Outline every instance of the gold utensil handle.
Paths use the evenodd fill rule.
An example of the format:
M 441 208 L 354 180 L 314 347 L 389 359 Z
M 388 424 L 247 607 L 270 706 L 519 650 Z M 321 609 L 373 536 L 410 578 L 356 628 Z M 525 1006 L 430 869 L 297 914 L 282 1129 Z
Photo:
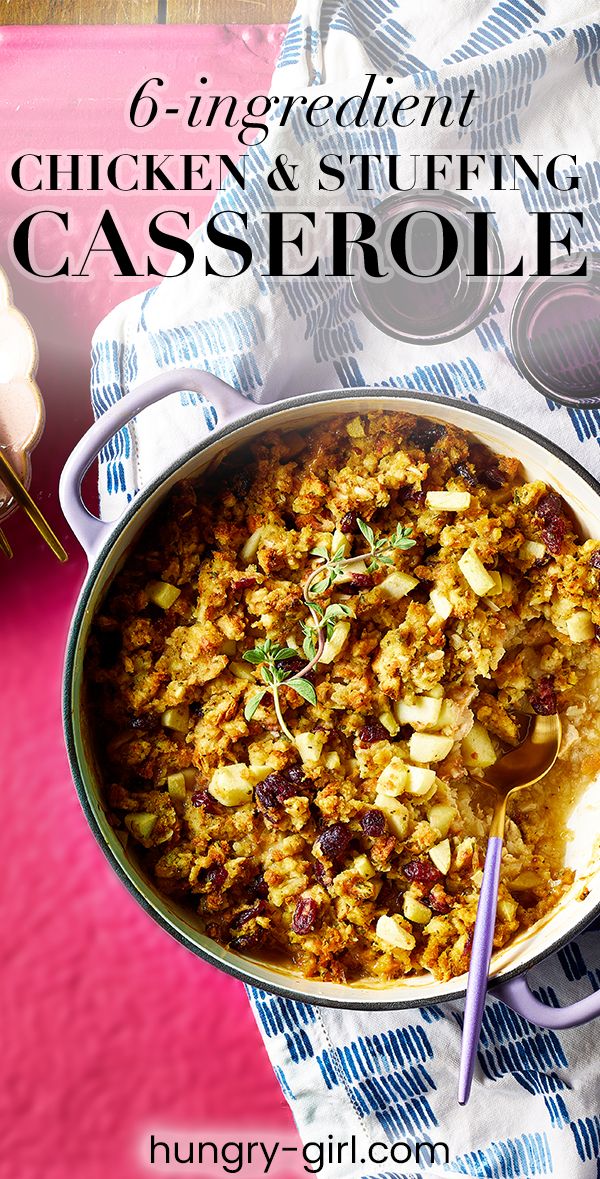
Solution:
M 7 537 L 0 528 L 0 551 L 3 552 L 6 557 L 11 558 L 13 557 L 13 552 Z
M 64 562 L 68 560 L 68 555 L 29 493 L 17 475 L 2 449 L 0 447 L 0 479 L 5 485 L 16 501 L 23 509 L 48 545 L 60 561 Z

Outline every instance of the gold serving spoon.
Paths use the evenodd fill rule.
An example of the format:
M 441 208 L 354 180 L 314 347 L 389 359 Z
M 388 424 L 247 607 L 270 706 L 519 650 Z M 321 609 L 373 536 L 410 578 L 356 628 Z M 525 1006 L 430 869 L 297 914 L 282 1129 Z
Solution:
M 68 559 L 68 555 L 29 493 L 17 475 L 0 445 L 0 480 L 6 487 L 15 500 L 23 509 L 51 549 L 60 561 L 65 563 Z M 3 533 L 0 542 L 0 547 L 7 556 L 12 556 L 12 550 Z
M 469 1098 L 485 1002 L 495 927 L 498 890 L 507 804 L 513 795 L 540 780 L 554 765 L 560 749 L 562 730 L 558 715 L 538 716 L 530 721 L 526 736 L 522 743 L 485 770 L 484 782 L 496 790 L 497 798 L 490 829 L 473 937 L 466 997 L 462 1039 L 458 1099 L 460 1104 L 466 1104 Z

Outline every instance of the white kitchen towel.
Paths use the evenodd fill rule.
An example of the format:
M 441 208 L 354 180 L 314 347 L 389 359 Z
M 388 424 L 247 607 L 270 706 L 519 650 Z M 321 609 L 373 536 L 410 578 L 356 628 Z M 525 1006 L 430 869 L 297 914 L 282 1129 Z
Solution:
M 197 258 L 191 270 L 116 308 L 98 328 L 93 346 L 92 395 L 96 414 L 159 370 L 189 366 L 212 371 L 256 403 L 314 390 L 363 385 L 421 390 L 492 407 L 530 425 L 577 456 L 582 464 L 600 477 L 600 418 L 596 410 L 568 410 L 546 402 L 518 373 L 507 336 L 510 311 L 523 279 L 506 279 L 485 321 L 462 338 L 433 347 L 402 343 L 383 334 L 359 312 L 344 278 L 267 279 L 268 244 L 265 211 L 315 209 L 319 215 L 312 240 L 324 271 L 332 251 L 326 210 L 370 208 L 390 193 L 385 169 L 374 168 L 372 189 L 362 192 L 350 166 L 345 186 L 335 193 L 318 190 L 318 159 L 327 153 L 399 155 L 403 167 L 418 153 L 521 153 L 528 158 L 566 153 L 558 168 L 564 191 L 536 187 L 520 173 L 517 184 L 492 194 L 487 166 L 470 194 L 479 208 L 493 210 L 509 270 L 524 252 L 526 273 L 536 270 L 532 213 L 541 208 L 556 209 L 556 238 L 570 230 L 587 251 L 600 251 L 600 166 L 597 155 L 600 66 L 600 22 L 586 0 L 561 0 L 544 6 L 535 0 L 428 0 L 301 0 L 287 34 L 273 82 L 272 94 L 330 94 L 338 100 L 362 93 L 369 73 L 378 74 L 378 93 L 465 95 L 471 87 L 476 93 L 474 122 L 466 128 L 411 124 L 396 128 L 308 128 L 299 109 L 284 127 L 273 126 L 265 143 L 247 152 L 245 189 L 230 185 L 217 198 L 221 229 L 239 234 L 239 213 L 246 211 L 254 264 L 241 278 L 205 277 L 204 262 L 207 244 L 205 226 L 192 235 Z M 494 999 L 487 1006 L 474 1093 L 466 1111 L 457 1108 L 455 1099 L 461 1004 L 392 1015 L 319 1010 L 254 992 L 250 995 L 271 1059 L 304 1139 L 341 1139 L 448 1142 L 451 1154 L 450 1173 L 492 1177 L 573 1176 L 590 1179 L 600 1176 L 600 1100 L 594 1026 L 558 1035 L 531 1027 Z M 102 512 L 110 519 L 150 480 L 216 425 L 216 413 L 204 398 L 186 391 L 149 410 L 117 435 L 101 457 L 100 484 Z M 566 1001 L 600 985 L 600 940 L 590 931 L 537 971 L 533 980 L 549 1002 Z M 342 1179 L 393 1179 L 399 1173 L 428 1178 L 445 1172 L 438 1151 L 436 1165 L 350 1164 L 322 1171 Z M 299 165 L 300 191 L 276 193 L 266 180 L 278 154 Z M 580 188 L 568 190 L 566 180 L 573 168 L 566 156 L 576 154 Z M 567 214 L 583 207 L 585 223 L 578 229 Z

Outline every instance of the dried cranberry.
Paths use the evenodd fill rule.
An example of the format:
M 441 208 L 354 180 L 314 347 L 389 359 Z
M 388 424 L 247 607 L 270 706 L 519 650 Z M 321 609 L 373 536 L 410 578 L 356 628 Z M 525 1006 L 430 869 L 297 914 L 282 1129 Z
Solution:
M 409 484 L 402 488 L 399 494 L 400 501 L 404 503 L 412 503 L 418 507 L 423 507 L 426 501 L 426 492 L 423 490 L 417 489 L 412 485 Z
M 463 479 L 466 484 L 472 487 L 476 485 L 476 479 L 473 473 L 467 464 L 463 462 L 458 462 L 454 468 L 456 475 Z
M 277 776 L 275 773 L 270 775 L 261 783 L 255 787 L 255 797 L 261 806 L 267 810 L 277 807 L 280 801 L 278 784 L 276 780 Z
M 451 908 L 451 901 L 444 892 L 441 887 L 439 893 L 435 890 L 440 886 L 436 886 L 429 895 L 426 902 L 428 906 L 434 913 L 442 915 L 448 913 Z
M 212 797 L 207 790 L 201 789 L 194 792 L 191 797 L 191 802 L 192 806 L 203 809 L 209 813 L 216 813 L 214 801 Z
M 540 516 L 544 523 L 550 523 L 562 515 L 563 509 L 562 501 L 557 493 L 551 491 L 542 496 L 536 507 L 536 514 Z
M 397 887 L 397 882 L 384 878 L 384 882 L 381 890 L 378 896 L 378 903 L 385 907 L 386 910 L 391 913 L 400 913 L 403 908 L 405 892 Z
M 297 786 L 306 785 L 307 783 L 301 766 L 297 765 L 292 765 L 283 771 L 287 777 L 289 781 Z
M 592 553 L 590 557 L 590 566 L 595 569 L 600 569 L 600 547 Z
M 479 471 L 479 481 L 492 490 L 497 490 L 504 486 L 506 482 L 506 476 L 497 465 L 490 465 Z
M 345 513 L 340 522 L 340 531 L 345 534 L 355 533 L 358 529 L 357 519 L 358 519 L 356 510 L 350 510 Z
M 229 944 L 230 948 L 237 951 L 244 952 L 253 949 L 260 945 L 264 937 L 264 931 L 258 926 L 253 932 L 241 935 L 232 939 Z
M 286 680 L 301 673 L 306 666 L 307 661 L 298 656 L 278 661 L 276 663 L 277 668 L 285 673 Z M 303 677 L 312 681 L 314 678 L 314 668 Z
M 351 842 L 352 836 L 350 829 L 347 824 L 340 822 L 336 822 L 324 830 L 319 837 L 318 842 L 320 850 L 327 859 L 334 861 L 342 858 L 346 853 Z
M 536 513 L 543 523 L 541 534 L 542 538 L 549 552 L 553 555 L 557 555 L 561 552 L 567 528 L 567 524 L 563 512 L 563 505 L 561 499 L 556 492 L 551 491 L 542 496 L 536 507 Z
M 231 924 L 231 929 L 238 929 L 242 927 L 265 911 L 265 906 L 263 900 L 258 900 L 254 905 L 244 910 L 239 911 L 232 919 Z
M 403 872 L 408 879 L 431 887 L 442 879 L 442 874 L 432 861 L 427 859 L 415 859 L 404 865 Z
M 254 586 L 258 585 L 258 579 L 255 577 L 250 575 L 241 577 L 233 581 L 232 586 L 233 590 L 237 593 Z
M 206 881 L 212 890 L 219 891 L 222 889 L 228 878 L 228 874 L 223 865 L 217 865 L 208 870 Z
M 426 419 L 423 419 L 418 422 L 409 435 L 409 441 L 416 446 L 426 452 L 430 451 L 437 441 L 446 435 L 446 428 L 443 424 L 434 422 Z
M 386 821 L 383 813 L 379 810 L 371 810 L 366 812 L 361 818 L 361 826 L 365 834 L 369 836 L 375 837 L 383 835 L 386 829 Z
M 553 680 L 551 676 L 545 676 L 540 679 L 536 687 L 530 696 L 530 703 L 534 711 L 539 715 L 553 715 L 557 713 L 557 699 L 553 684 Z
M 292 928 L 295 933 L 300 935 L 309 933 L 313 931 L 315 927 L 318 910 L 317 903 L 313 898 L 307 897 L 301 897 L 297 903 L 295 909 L 292 920 Z
M 268 896 L 268 886 L 264 878 L 264 871 L 261 870 L 250 882 L 247 889 L 248 895 L 250 898 L 257 899 L 266 899 Z
M 566 520 L 562 517 L 558 517 L 551 520 L 541 531 L 541 536 L 547 548 L 552 555 L 558 555 L 562 550 L 563 543 L 567 528 Z
M 315 859 L 312 866 L 314 875 L 316 879 L 321 885 L 325 887 L 331 883 L 331 876 L 321 861 Z
M 130 721 L 130 727 L 135 730 L 145 730 L 153 728 L 156 723 L 154 719 L 146 716 L 133 716 Z
M 374 579 L 372 575 L 368 573 L 355 572 L 351 574 L 350 588 L 361 589 L 371 589 L 374 585 Z
M 390 735 L 383 725 L 375 718 L 367 718 L 364 725 L 357 733 L 358 740 L 364 745 L 370 745 L 379 741 L 387 740 Z
M 306 788 L 307 783 L 300 766 L 296 765 L 280 771 L 275 771 L 267 776 L 262 783 L 258 784 L 255 789 L 255 796 L 259 803 L 266 809 L 271 809 L 280 805 L 287 799 L 303 793 L 302 786 Z
M 463 954 L 470 956 L 472 950 L 474 937 L 474 929 L 471 929 L 467 937 Z

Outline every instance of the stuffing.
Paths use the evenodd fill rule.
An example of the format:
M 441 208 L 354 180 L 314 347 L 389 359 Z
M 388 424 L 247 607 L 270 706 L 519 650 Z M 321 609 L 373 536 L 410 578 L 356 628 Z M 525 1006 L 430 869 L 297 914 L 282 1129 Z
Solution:
M 89 718 L 111 820 L 134 849 L 155 887 L 185 905 L 207 935 L 242 954 L 273 957 L 308 976 L 340 981 L 391 980 L 427 972 L 444 981 L 467 970 L 493 798 L 484 781 L 486 767 L 521 740 L 527 716 L 559 711 L 566 735 L 557 765 L 544 780 L 510 804 L 494 946 L 499 949 L 554 907 L 573 879 L 563 865 L 568 813 L 576 794 L 600 769 L 600 711 L 589 706 L 600 665 L 600 544 L 578 536 L 569 509 L 551 486 L 524 478 L 517 460 L 494 454 L 463 430 L 405 413 L 374 412 L 335 418 L 306 431 L 265 432 L 241 453 L 229 454 L 206 482 L 183 482 L 170 493 L 115 576 L 92 625 L 86 658 Z

